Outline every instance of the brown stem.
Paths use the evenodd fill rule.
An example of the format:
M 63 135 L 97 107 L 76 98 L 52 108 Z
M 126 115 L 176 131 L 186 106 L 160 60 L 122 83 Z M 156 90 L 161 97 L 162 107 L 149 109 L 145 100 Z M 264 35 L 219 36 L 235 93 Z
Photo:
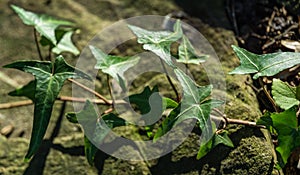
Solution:
M 0 104 L 0 109 L 7 109 L 11 108 L 25 106 L 34 104 L 32 100 L 23 100 L 21 101 L 12 102 L 4 103 Z M 57 98 L 57 100 L 64 101 L 77 102 L 81 103 L 85 103 L 87 99 L 85 98 L 80 98 L 65 96 L 61 96 Z M 88 99 L 93 103 L 101 105 L 105 105 L 109 106 L 112 104 L 109 104 L 100 99 Z M 116 103 L 119 104 L 127 104 L 127 102 L 122 100 L 117 100 Z M 111 101 L 110 103 L 112 103 Z
M 249 126 L 253 127 L 262 128 L 266 128 L 265 126 L 261 125 L 257 125 L 256 122 L 246 121 L 247 120 L 232 119 L 225 117 L 219 117 L 211 115 L 210 117 L 212 120 L 221 121 L 224 123 L 223 129 L 225 129 L 228 124 L 236 124 Z
M 36 46 L 40 60 L 43 61 L 44 61 L 43 57 L 42 56 L 39 44 L 36 30 L 34 27 L 34 38 L 36 45 Z
M 263 78 L 259 78 L 259 82 L 262 87 L 264 92 L 268 99 L 271 103 L 273 107 L 276 112 L 279 112 L 279 110 L 276 104 L 275 103 L 275 102 L 268 91 L 267 90 L 267 89 L 262 79 Z
M 224 125 L 223 124 L 223 129 L 225 129 L 228 124 L 236 124 L 249 126 L 253 127 L 262 128 L 266 128 L 265 126 L 261 125 L 257 125 L 256 122 L 247 121 L 245 120 L 235 119 L 227 118 L 225 114 L 224 114 L 220 111 L 218 109 L 214 108 L 213 111 L 217 112 L 218 114 L 219 115 L 223 117 L 219 117 L 212 115 L 210 117 L 211 119 L 217 121 L 222 121 Z
M 161 63 L 162 66 L 164 71 L 166 74 L 167 79 L 173 90 L 176 95 L 176 101 L 179 102 L 180 102 L 180 97 L 178 92 L 176 88 L 169 75 L 168 74 L 168 73 L 163 61 L 161 60 L 163 59 L 160 59 Z
M 107 73 L 107 83 L 110 96 L 112 100 L 112 109 L 114 109 L 115 100 L 114 99 L 112 92 L 112 87 L 111 87 L 109 75 Z
M 93 90 L 78 82 L 74 80 L 69 78 L 68 81 L 72 82 L 73 83 L 87 91 L 93 94 L 102 100 L 108 105 L 113 105 L 111 104 L 113 103 L 108 100 L 103 96 L 97 92 Z

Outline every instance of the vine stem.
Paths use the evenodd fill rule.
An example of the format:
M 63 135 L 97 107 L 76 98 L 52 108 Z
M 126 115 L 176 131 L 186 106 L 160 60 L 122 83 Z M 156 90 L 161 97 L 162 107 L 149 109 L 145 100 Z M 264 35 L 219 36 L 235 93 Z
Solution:
M 98 97 L 98 98 L 102 100 L 108 105 L 112 105 L 113 103 L 108 100 L 103 96 L 97 92 L 93 90 L 78 82 L 73 79 L 68 78 L 68 82 L 69 81 L 75 84 L 85 90 L 93 94 Z
M 180 97 L 178 92 L 176 88 L 169 75 L 163 61 L 161 60 L 163 59 L 160 59 L 163 69 L 166 74 L 167 79 L 173 90 L 176 95 L 176 101 L 179 102 L 180 102 Z
M 223 123 L 223 128 L 221 129 L 225 129 L 228 124 L 236 124 L 250 126 L 252 127 L 263 128 L 265 129 L 266 127 L 262 125 L 257 125 L 256 122 L 254 122 L 243 120 L 237 119 L 233 119 L 226 117 L 227 116 L 220 111 L 218 109 L 214 108 L 213 111 L 214 111 L 220 115 L 222 117 L 219 117 L 212 115 L 209 117 L 213 120 L 218 121 L 222 121 Z
M 31 100 L 24 100 L 20 101 L 4 103 L 0 104 L 0 110 L 3 109 L 7 109 L 17 107 L 32 105 L 33 103 L 33 101 Z M 56 100 L 63 101 L 68 101 L 72 102 L 85 103 L 87 99 L 85 98 L 81 98 L 65 96 L 61 96 L 56 99 Z M 110 106 L 110 104 L 105 103 L 103 100 L 99 99 L 89 99 L 91 102 L 96 104 Z M 118 104 L 127 104 L 127 102 L 122 100 L 119 100 L 115 102 Z M 111 101 L 110 103 L 112 103 Z
M 279 112 L 279 108 L 278 110 L 276 103 L 275 105 L 275 102 L 268 91 L 267 90 L 267 89 L 262 79 L 263 78 L 259 78 L 259 82 L 262 87 L 264 92 L 268 99 L 271 103 L 273 107 L 276 112 Z
M 115 101 L 112 93 L 112 89 L 110 81 L 110 78 L 108 74 L 107 75 L 107 83 L 110 96 L 112 100 L 112 109 L 114 109 L 114 107 Z
M 42 56 L 41 51 L 38 40 L 37 32 L 35 28 L 34 29 L 34 38 L 35 42 L 39 57 L 41 61 L 45 61 L 44 60 Z

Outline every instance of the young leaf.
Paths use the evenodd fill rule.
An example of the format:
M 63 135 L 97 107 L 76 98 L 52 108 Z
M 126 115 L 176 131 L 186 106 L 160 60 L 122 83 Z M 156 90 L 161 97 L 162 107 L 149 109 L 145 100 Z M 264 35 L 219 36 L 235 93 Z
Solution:
M 300 127 L 298 127 L 297 117 L 296 114 L 296 110 L 292 108 L 290 109 L 285 111 L 281 113 L 275 113 L 271 114 L 273 125 L 276 130 L 278 134 L 278 144 L 279 144 L 276 149 L 276 150 L 280 155 L 283 162 L 279 165 L 282 167 L 286 164 L 288 159 L 290 155 L 294 149 L 300 146 Z
M 33 81 L 31 81 L 26 85 L 20 88 L 8 93 L 8 95 L 13 96 L 24 96 L 30 99 L 34 102 L 35 100 L 35 91 L 36 83 L 34 79 Z
M 91 79 L 88 75 L 72 67 L 65 62 L 63 56 L 58 56 L 55 61 L 53 65 L 49 62 L 31 61 L 22 61 L 16 62 L 3 67 L 9 68 L 13 68 L 17 69 L 33 74 L 35 77 L 36 87 L 35 85 L 34 104 L 34 116 L 32 133 L 28 152 L 24 159 L 27 160 L 36 152 L 40 145 L 45 134 L 51 116 L 53 105 L 63 85 L 64 81 L 68 78 L 80 78 Z M 53 66 L 53 72 L 51 71 Z
M 171 67 L 175 68 L 175 66 L 171 58 L 170 49 L 171 44 L 181 38 L 183 34 L 181 27 L 180 21 L 178 19 L 174 25 L 174 32 L 164 31 L 149 31 L 136 26 L 128 25 L 128 26 L 131 30 L 137 37 L 137 42 L 141 44 L 143 44 L 143 48 L 146 50 L 152 51 L 154 53 L 167 63 Z
M 180 45 L 178 49 L 179 49 L 179 59 L 177 59 L 177 62 L 180 62 L 186 64 L 195 64 L 199 65 L 200 63 L 205 62 L 208 56 L 207 55 L 203 55 L 201 56 L 196 54 L 195 51 L 194 47 L 193 47 L 188 38 L 184 35 L 183 35 L 182 39 L 182 43 Z
M 175 101 L 169 98 L 165 97 L 163 97 L 163 109 L 176 108 L 178 105 L 179 104 Z
M 75 55 L 79 55 L 80 52 L 79 51 L 73 43 L 71 38 L 73 33 L 73 31 L 69 31 L 65 33 L 59 41 L 57 45 L 53 48 L 52 47 L 52 52 L 57 53 L 55 54 L 59 54 L 63 52 L 69 52 Z
M 286 110 L 294 106 L 299 105 L 299 99 L 297 99 L 296 91 L 296 87 L 293 87 L 286 83 L 278 79 L 273 79 L 272 90 L 272 94 L 275 101 L 277 105 L 279 105 L 281 108 Z
M 292 67 L 298 64 L 300 64 L 300 53 L 290 52 L 284 52 L 268 54 L 258 55 L 241 48 L 233 45 L 232 47 L 235 53 L 240 60 L 241 64 L 240 66 L 233 70 L 230 74 L 244 74 L 255 73 L 253 77 L 255 79 L 262 76 L 272 76 L 284 70 Z
M 23 22 L 24 24 L 34 26 L 35 28 L 40 34 L 48 39 L 55 45 L 57 44 L 57 41 L 55 35 L 55 30 L 60 26 L 73 26 L 74 24 L 68 21 L 62 20 L 60 20 L 44 14 L 36 14 L 32 12 L 28 11 L 25 10 L 17 6 L 13 5 L 11 5 L 12 9 L 16 12 Z
M 139 59 L 139 57 L 124 57 L 126 58 L 116 56 L 108 55 L 103 52 L 99 49 L 93 46 L 89 46 L 90 49 L 95 58 L 96 58 L 97 62 L 95 66 L 95 69 L 99 69 L 113 77 L 116 80 L 122 85 L 122 84 L 124 80 L 124 72 L 138 63 Z

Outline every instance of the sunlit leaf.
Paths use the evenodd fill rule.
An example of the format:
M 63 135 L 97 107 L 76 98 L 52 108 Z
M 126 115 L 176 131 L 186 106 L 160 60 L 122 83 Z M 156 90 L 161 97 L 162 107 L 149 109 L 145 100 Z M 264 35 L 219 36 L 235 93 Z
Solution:
M 259 55 L 250 52 L 246 50 L 236 46 L 232 46 L 235 53 L 240 60 L 241 64 L 240 66 L 233 70 L 230 74 L 244 74 L 255 73 L 253 77 L 255 79 L 256 79 L 262 76 L 272 76 L 284 70 L 292 67 L 298 64 L 300 64 L 300 53 L 290 52 L 283 52 L 267 54 Z
M 23 22 L 24 24 L 34 26 L 35 28 L 40 34 L 48 39 L 55 45 L 57 44 L 57 41 L 55 35 L 55 30 L 60 26 L 73 26 L 74 24 L 68 21 L 57 19 L 53 17 L 43 14 L 36 14 L 32 12 L 28 11 L 25 10 L 17 6 L 13 5 L 11 5 L 12 9 L 16 12 Z
M 69 52 L 75 55 L 79 55 L 80 52 L 79 51 L 73 43 L 71 37 L 72 37 L 73 31 L 69 31 L 67 32 L 66 32 L 58 43 L 53 49 L 52 47 L 52 52 L 55 52 L 53 53 L 59 54 L 63 52 Z
M 179 59 L 177 59 L 177 62 L 180 62 L 186 64 L 195 64 L 199 65 L 200 63 L 205 62 L 208 56 L 206 55 L 197 55 L 194 48 L 187 37 L 184 35 L 183 35 L 181 44 L 180 45 L 178 49 L 179 55 Z
M 91 79 L 88 75 L 72 67 L 65 62 L 63 57 L 59 55 L 56 59 L 54 63 L 49 62 L 31 61 L 22 61 L 16 62 L 3 67 L 9 68 L 13 68 L 21 70 L 30 73 L 34 75 L 36 84 L 34 98 L 34 113 L 33 128 L 29 148 L 28 152 L 25 158 L 27 160 L 37 151 L 41 143 L 46 131 L 51 115 L 53 106 L 56 99 L 63 85 L 64 81 L 68 78 L 80 78 Z
M 127 25 L 131 30 L 137 37 L 137 42 L 141 44 L 143 44 L 143 48 L 146 50 L 152 51 L 154 53 L 167 63 L 170 66 L 174 68 L 175 66 L 171 58 L 170 49 L 171 44 L 181 38 L 183 33 L 181 27 L 180 21 L 178 19 L 174 25 L 174 32 L 164 31 L 152 31 L 146 30 L 136 26 L 131 25 Z
M 95 66 L 95 69 L 99 69 L 113 77 L 116 80 L 120 83 L 121 87 L 124 80 L 124 72 L 128 70 L 130 68 L 134 66 L 138 63 L 139 59 L 139 57 L 121 57 L 109 55 L 105 54 L 104 52 L 97 48 L 93 46 L 89 46 L 90 49 L 95 58 L 96 58 L 97 62 Z
M 286 110 L 294 106 L 299 105 L 299 99 L 297 99 L 296 91 L 296 87 L 293 87 L 286 83 L 278 79 L 273 79 L 272 90 L 272 94 L 276 104 L 280 106 L 281 108 Z

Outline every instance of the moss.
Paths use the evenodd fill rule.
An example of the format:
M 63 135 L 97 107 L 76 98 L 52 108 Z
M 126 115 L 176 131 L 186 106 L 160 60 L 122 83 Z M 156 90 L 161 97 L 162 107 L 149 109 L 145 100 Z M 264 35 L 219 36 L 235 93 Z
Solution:
M 272 158 L 272 154 L 270 146 L 261 138 L 258 138 L 253 136 L 251 137 L 242 139 L 239 144 L 228 156 L 228 157 L 221 162 L 221 169 L 220 167 L 221 174 L 228 175 L 242 175 L 246 174 L 257 175 L 266 175 L 271 173 L 269 172 L 273 170 L 271 165 L 273 165 Z

